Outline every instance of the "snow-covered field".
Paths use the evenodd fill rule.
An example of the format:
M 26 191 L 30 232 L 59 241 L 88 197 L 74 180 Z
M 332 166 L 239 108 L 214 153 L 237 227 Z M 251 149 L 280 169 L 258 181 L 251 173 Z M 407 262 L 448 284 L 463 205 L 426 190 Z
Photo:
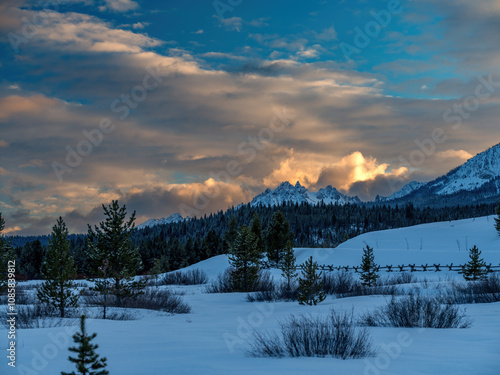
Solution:
M 352 310 L 357 314 L 384 304 L 389 298 L 382 296 L 367 296 L 335 299 L 331 296 L 317 306 L 301 306 L 293 302 L 263 303 L 250 303 L 245 301 L 245 294 L 206 294 L 203 286 L 173 287 L 184 292 L 183 299 L 193 308 L 190 314 L 169 316 L 161 313 L 138 310 L 143 319 L 130 321 L 108 321 L 88 319 L 88 332 L 97 332 L 98 354 L 108 357 L 108 368 L 111 375 L 202 374 L 230 375 L 237 374 L 355 374 L 364 375 L 393 374 L 461 374 L 500 375 L 500 303 L 466 305 L 467 313 L 473 321 L 472 327 L 463 329 L 370 328 L 373 340 L 378 352 L 377 356 L 363 359 L 305 358 L 272 359 L 247 357 L 244 352 L 249 346 L 252 329 L 262 331 L 277 329 L 279 321 L 293 314 L 326 314 L 331 310 Z M 493 226 L 493 217 L 422 225 L 409 228 L 369 233 L 350 240 L 335 249 L 296 249 L 297 262 L 302 262 L 311 255 L 321 264 L 359 265 L 363 247 L 367 244 L 375 248 L 375 259 L 378 264 L 461 264 L 467 261 L 468 255 L 467 247 L 478 246 L 486 262 L 498 265 L 500 261 L 500 238 Z M 16 369 L 8 368 L 5 354 L 0 365 L 0 374 L 39 374 L 54 375 L 74 369 L 67 359 L 74 326 L 40 329 L 18 330 Z M 457 272 L 417 272 L 417 278 L 431 280 L 424 292 L 430 292 L 453 279 L 463 279 Z M 218 256 L 188 268 L 203 269 L 212 280 L 228 266 L 227 256 Z M 7 330 L 0 328 L 2 353 L 6 352 Z M 423 288 L 425 284 L 415 283 L 415 287 Z M 279 272 L 273 272 L 275 277 L 279 277 Z

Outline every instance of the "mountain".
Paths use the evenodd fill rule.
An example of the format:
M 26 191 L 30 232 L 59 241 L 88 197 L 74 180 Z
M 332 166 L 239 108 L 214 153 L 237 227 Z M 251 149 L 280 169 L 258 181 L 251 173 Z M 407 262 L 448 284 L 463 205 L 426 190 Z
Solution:
M 487 202 L 497 199 L 500 192 L 500 143 L 483 152 L 478 154 L 462 165 L 452 170 L 447 174 L 427 183 L 423 183 L 413 182 L 404 186 L 402 189 L 389 197 L 379 198 L 379 201 L 386 201 L 407 200 L 431 202 L 439 200 L 454 204 L 460 203 Z
M 174 223 L 179 222 L 185 220 L 179 213 L 175 213 L 170 216 L 166 218 L 156 219 L 153 218 L 148 220 L 137 226 L 137 229 L 142 229 L 148 227 L 152 227 L 158 225 Z M 190 218 L 185 218 L 188 219 Z
M 312 192 L 308 190 L 298 182 L 294 186 L 288 182 L 283 182 L 275 190 L 267 189 L 262 193 L 253 198 L 253 199 L 250 203 L 251 206 L 269 206 L 278 205 L 285 202 L 295 203 L 299 204 L 303 203 L 316 204 L 322 201 L 326 204 L 339 204 L 341 205 L 349 203 L 362 203 L 358 197 L 349 197 L 339 192 L 331 186 L 324 187 L 316 192 Z
M 390 201 L 405 197 L 406 196 L 410 194 L 414 191 L 419 189 L 423 186 L 427 184 L 423 182 L 413 181 L 405 185 L 398 191 L 392 195 L 388 197 L 383 197 L 377 196 L 376 201 L 377 202 L 383 202 Z

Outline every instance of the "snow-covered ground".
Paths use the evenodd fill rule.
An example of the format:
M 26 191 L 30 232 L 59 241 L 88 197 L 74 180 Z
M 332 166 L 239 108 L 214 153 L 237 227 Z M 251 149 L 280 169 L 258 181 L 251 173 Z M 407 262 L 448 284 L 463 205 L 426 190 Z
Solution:
M 313 358 L 275 359 L 246 357 L 245 351 L 249 346 L 252 328 L 261 331 L 277 329 L 279 321 L 293 314 L 326 314 L 331 310 L 352 310 L 358 314 L 384 304 L 388 298 L 383 296 L 367 296 L 335 299 L 331 296 L 317 306 L 301 306 L 293 302 L 263 303 L 250 303 L 245 301 L 245 294 L 205 294 L 203 286 L 172 287 L 186 292 L 183 298 L 192 308 L 191 314 L 168 316 L 157 312 L 139 311 L 143 319 L 130 321 L 106 321 L 95 319 L 88 319 L 88 332 L 97 332 L 98 354 L 108 357 L 108 368 L 111 375 L 208 374 L 343 374 L 377 375 L 382 374 L 461 374 L 500 375 L 500 303 L 466 305 L 467 313 L 473 321 L 473 326 L 466 329 L 432 329 L 376 328 L 369 329 L 378 352 L 376 357 L 346 360 L 330 358 Z M 302 262 L 311 255 L 321 264 L 359 265 L 364 244 L 374 247 L 376 263 L 387 264 L 464 263 L 468 257 L 466 247 L 477 245 L 488 263 L 500 264 L 500 238 L 493 226 L 493 217 L 422 225 L 408 228 L 369 233 L 350 240 L 335 249 L 296 249 L 297 261 Z M 74 370 L 68 359 L 67 345 L 72 344 L 71 335 L 76 328 L 56 328 L 18 330 L 16 370 L 8 368 L 6 355 L 2 355 L 0 374 L 39 374 L 54 375 Z M 227 267 L 227 256 L 218 256 L 188 268 L 203 269 L 212 280 Z M 429 288 L 461 276 L 455 272 L 428 272 L 417 274 L 417 278 L 433 280 Z M 0 332 L 2 353 L 6 353 L 7 331 L 1 327 Z M 278 278 L 279 272 L 272 272 Z

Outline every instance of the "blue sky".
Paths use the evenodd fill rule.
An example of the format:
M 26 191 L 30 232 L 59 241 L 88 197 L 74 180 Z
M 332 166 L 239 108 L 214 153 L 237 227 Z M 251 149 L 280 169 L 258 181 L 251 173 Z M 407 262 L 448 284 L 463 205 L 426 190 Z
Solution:
M 498 142 L 500 48 L 498 44 L 500 8 L 499 0 L 345 1 L 261 1 L 257 0 L 183 1 L 80 0 L 44 2 L 25 0 L 6 0 L 0 6 L 0 211 L 6 219 L 8 233 L 27 234 L 47 233 L 60 214 L 75 232 L 100 219 L 101 205 L 117 198 L 138 214 L 138 222 L 179 212 L 193 216 L 220 210 L 249 200 L 255 195 L 286 180 L 314 190 L 331 184 L 343 192 L 369 201 L 377 194 L 389 195 L 411 180 L 425 181 L 437 177 Z

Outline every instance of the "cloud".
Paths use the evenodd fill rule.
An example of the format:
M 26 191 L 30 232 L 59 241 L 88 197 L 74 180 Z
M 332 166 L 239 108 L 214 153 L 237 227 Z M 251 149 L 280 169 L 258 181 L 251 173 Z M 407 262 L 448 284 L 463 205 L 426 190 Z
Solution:
M 33 159 L 28 162 L 28 163 L 22 164 L 18 167 L 20 168 L 37 167 L 47 167 L 44 161 L 40 159 Z
M 242 18 L 238 17 L 225 18 L 221 18 L 214 15 L 214 16 L 219 22 L 220 27 L 224 27 L 227 31 L 235 31 L 240 32 L 243 25 L 243 21 Z
M 45 46 L 52 49 L 57 48 L 66 51 L 116 52 L 133 53 L 139 53 L 146 49 L 160 45 L 161 41 L 145 35 L 126 30 L 112 28 L 110 25 L 95 17 L 78 13 L 67 12 L 69 13 L 45 12 L 46 22 L 40 25 L 37 29 L 37 44 L 42 47 Z
M 316 33 L 316 38 L 321 41 L 333 41 L 337 40 L 337 33 L 334 26 L 333 25 L 329 28 L 325 29 L 321 32 L 320 33 Z
M 360 152 L 358 151 L 344 157 L 336 164 L 323 168 L 316 182 L 316 187 L 322 187 L 328 185 L 334 186 L 341 190 L 350 194 L 354 192 L 364 198 L 373 198 L 373 191 L 374 186 L 380 186 L 381 181 L 387 182 L 387 178 L 399 179 L 400 180 L 407 175 L 408 171 L 407 167 L 402 167 L 388 171 L 389 165 L 386 163 L 378 163 L 376 158 L 372 157 L 367 158 Z
M 256 194 L 285 180 L 298 181 L 314 189 L 331 184 L 347 193 L 360 195 L 364 199 L 389 190 L 390 184 L 400 186 L 416 175 L 425 178 L 437 177 L 458 164 L 468 153 L 473 154 L 489 147 L 492 139 L 499 137 L 498 114 L 499 94 L 495 93 L 456 131 L 443 118 L 443 113 L 458 102 L 446 99 L 434 100 L 388 95 L 388 83 L 381 72 L 360 72 L 335 61 L 302 62 L 296 54 L 312 50 L 323 53 L 320 45 L 311 45 L 312 35 L 255 34 L 251 36 L 260 46 L 221 52 L 216 50 L 197 55 L 181 47 L 158 49 L 168 44 L 140 32 L 120 29 L 96 17 L 73 13 L 50 12 L 50 21 L 41 26 L 36 40 L 15 63 L 28 74 L 15 80 L 24 89 L 15 95 L 5 87 L 0 89 L 0 116 L 3 140 L 13 152 L 2 152 L 0 202 L 9 202 L 5 215 L 28 209 L 30 219 L 10 220 L 11 228 L 18 227 L 21 233 L 48 233 L 57 216 L 65 214 L 75 230 L 84 231 L 85 225 L 100 220 L 101 204 L 117 199 L 137 210 L 140 220 L 179 212 L 179 203 L 194 207 L 193 198 L 198 193 L 217 191 L 199 211 L 205 214 L 247 201 Z M 86 138 L 83 132 L 97 129 L 103 117 L 112 120 L 117 129 L 104 137 L 60 183 L 51 169 L 30 166 L 34 159 L 48 166 L 55 161 L 66 163 L 67 147 L 74 149 Z M 400 157 L 408 159 L 418 140 L 430 138 L 435 127 L 444 128 L 449 138 L 410 176 L 402 167 Z M 433 90 L 471 95 L 474 91 L 473 80 L 461 79 L 436 85 L 434 80 L 413 82 L 419 88 L 424 84 Z M 142 99 L 126 105 L 123 99 L 138 95 L 145 79 L 152 71 L 159 77 L 159 84 Z M 272 124 L 277 124 L 285 106 L 297 115 L 278 132 L 269 133 Z M 237 162 L 242 171 L 227 180 L 213 181 L 211 175 L 226 171 L 229 163 Z M 281 58 L 259 59 L 260 47 L 267 56 L 271 49 Z M 210 59 L 225 59 L 230 68 Z M 430 43 L 431 36 L 423 38 L 422 47 Z M 23 15 L 33 15 L 32 10 L 23 10 Z M 396 68 L 404 68 L 406 61 L 402 60 Z
M 3 140 L 0 139 L 0 148 L 4 148 L 9 146 L 9 143 L 7 141 Z
M 0 120 L 6 120 L 15 116 L 25 116 L 29 114 L 39 115 L 48 109 L 59 104 L 58 100 L 51 99 L 41 95 L 36 95 L 29 97 L 24 97 L 16 95 L 11 95 L 0 99 Z M 1 147 L 6 147 L 6 145 L 2 145 Z
M 470 153 L 464 150 L 447 150 L 443 151 L 437 152 L 436 156 L 439 158 L 447 158 L 458 159 L 459 163 L 461 161 L 465 161 L 473 157 L 474 156 Z
M 145 27 L 149 25 L 149 23 L 147 22 L 139 22 L 132 24 L 132 28 L 139 30 L 141 30 L 145 28 Z
M 110 10 L 116 12 L 126 12 L 137 9 L 140 6 L 135 1 L 129 0 L 105 0 L 105 4 L 99 7 L 99 10 L 103 11 L 108 10 Z

